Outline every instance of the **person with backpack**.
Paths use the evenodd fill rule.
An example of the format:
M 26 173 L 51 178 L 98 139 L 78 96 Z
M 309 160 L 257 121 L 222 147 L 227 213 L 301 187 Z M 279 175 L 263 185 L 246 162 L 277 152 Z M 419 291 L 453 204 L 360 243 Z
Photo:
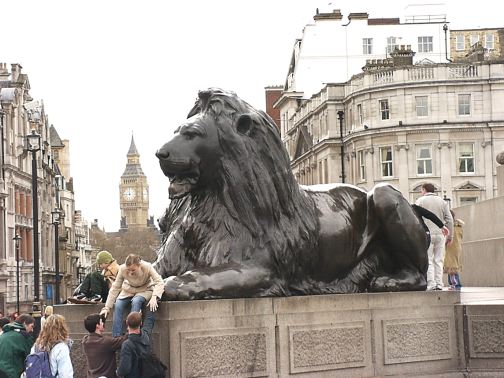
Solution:
M 44 377 L 73 378 L 74 373 L 72 362 L 70 356 L 70 349 L 73 342 L 69 338 L 69 331 L 64 316 L 55 313 L 47 318 L 41 331 L 31 350 L 30 354 L 26 359 L 26 378 L 39 377 Z
M 0 337 L 0 377 L 19 378 L 24 369 L 24 362 L 26 357 L 29 353 L 34 341 L 32 335 L 35 324 L 35 320 L 30 314 L 22 314 L 14 321 L 8 324 L 3 327 L 3 333 Z
M 123 344 L 121 349 L 118 368 L 116 373 L 118 377 L 129 378 L 136 378 L 140 377 L 144 378 L 165 377 L 166 366 L 152 353 L 151 346 L 151 335 L 155 320 L 155 314 L 147 308 L 144 325 L 141 329 L 142 320 L 142 316 L 140 312 L 131 312 L 127 317 L 126 321 L 128 332 L 128 338 Z
M 116 351 L 120 349 L 127 336 L 112 337 L 104 334 L 105 328 L 105 317 L 101 316 L 96 312 L 85 317 L 84 321 L 84 325 L 89 334 L 84 336 L 82 342 L 87 364 L 87 378 L 97 378 L 101 377 L 116 378 Z

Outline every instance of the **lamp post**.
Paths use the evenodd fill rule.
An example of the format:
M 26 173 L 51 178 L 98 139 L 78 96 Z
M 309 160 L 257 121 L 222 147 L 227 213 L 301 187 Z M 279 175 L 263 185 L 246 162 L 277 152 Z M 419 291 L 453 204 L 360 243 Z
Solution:
M 16 308 L 18 315 L 20 312 L 20 292 L 19 294 L 20 286 L 20 281 L 19 260 L 19 249 L 21 237 L 17 232 L 15 236 L 13 239 L 15 241 L 16 263 Z
M 36 152 L 41 149 L 41 136 L 37 133 L 35 129 L 32 129 L 30 134 L 25 137 L 26 150 L 32 153 L 32 190 L 33 220 L 33 243 L 34 279 L 33 317 L 35 318 L 35 334 L 37 337 L 40 330 L 40 323 L 41 319 L 40 306 L 39 259 L 38 219 L 38 182 L 37 163 Z
M 340 110 L 340 111 L 337 112 L 338 116 L 340 130 L 341 148 L 340 146 L 341 162 L 341 175 L 342 183 L 345 183 L 345 179 L 346 177 L 345 173 L 344 152 L 344 143 L 343 126 L 344 112 Z
M 52 224 L 54 225 L 55 239 L 54 246 L 55 244 L 55 296 L 54 303 L 59 305 L 60 301 L 60 289 L 59 254 L 59 227 L 61 212 L 57 207 L 51 212 L 52 218 Z

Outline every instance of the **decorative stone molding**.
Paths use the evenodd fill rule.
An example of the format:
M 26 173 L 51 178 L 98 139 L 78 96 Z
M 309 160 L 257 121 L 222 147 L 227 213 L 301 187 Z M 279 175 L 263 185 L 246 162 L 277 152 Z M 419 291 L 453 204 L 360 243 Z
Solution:
M 374 154 L 375 150 L 374 152 L 374 148 L 372 145 L 371 147 L 364 149 L 365 153 L 367 153 Z
M 504 316 L 470 316 L 468 320 L 469 336 L 469 352 L 472 358 L 504 358 Z
M 492 141 L 485 141 L 481 142 L 482 149 L 483 148 L 484 148 L 489 145 L 492 145 Z
M 498 164 L 504 165 L 504 152 L 501 152 L 496 156 L 496 160 Z
M 450 142 L 440 142 L 437 144 L 437 148 L 440 149 L 444 148 L 442 147 L 452 148 L 452 143 Z
M 351 367 L 362 367 L 366 365 L 366 327 L 364 322 L 354 322 L 350 323 L 319 325 L 288 326 L 289 342 L 289 349 L 290 371 L 291 374 L 348 368 Z
M 410 147 L 409 144 L 399 144 L 395 145 L 395 151 L 400 151 L 402 149 L 407 150 L 405 151 L 409 150 Z
M 453 352 L 451 342 L 450 331 L 453 327 L 449 318 L 442 319 L 438 318 L 433 320 L 422 319 L 400 320 L 386 320 L 382 322 L 384 339 L 384 344 L 385 364 L 393 364 L 411 362 L 451 359 Z
M 236 329 L 205 331 L 187 332 L 180 332 L 180 345 L 182 365 L 182 377 L 242 376 L 267 376 L 269 372 L 268 359 L 268 340 L 266 328 L 256 328 L 252 329 Z

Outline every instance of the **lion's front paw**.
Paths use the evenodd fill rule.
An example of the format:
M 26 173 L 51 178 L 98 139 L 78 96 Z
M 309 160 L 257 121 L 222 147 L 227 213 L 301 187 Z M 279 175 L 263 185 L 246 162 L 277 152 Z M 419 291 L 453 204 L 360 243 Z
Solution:
M 184 282 L 180 277 L 176 276 L 170 276 L 164 280 L 164 289 L 163 300 L 186 300 L 194 298 L 195 287 L 193 282 Z

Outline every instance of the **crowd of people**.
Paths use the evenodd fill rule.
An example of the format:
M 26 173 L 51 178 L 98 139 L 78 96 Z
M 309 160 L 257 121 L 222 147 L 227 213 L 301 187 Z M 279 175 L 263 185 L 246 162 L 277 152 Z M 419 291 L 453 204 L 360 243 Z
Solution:
M 89 333 L 83 338 L 82 343 L 87 365 L 87 378 L 140 377 L 141 360 L 152 354 L 151 337 L 159 301 L 163 292 L 163 280 L 150 263 L 141 260 L 138 255 L 130 254 L 122 265 L 118 265 L 109 252 L 103 251 L 98 254 L 97 263 L 101 270 L 98 277 L 94 272 L 85 278 L 86 286 L 75 293 L 75 297 L 84 294 L 94 303 L 106 303 L 99 314 L 95 311 L 84 318 L 84 327 Z M 47 306 L 41 319 L 41 331 L 35 338 L 34 332 L 35 320 L 30 314 L 17 315 L 14 320 L 0 316 L 0 378 L 19 378 L 24 376 L 29 356 L 42 352 L 47 352 L 50 374 L 59 378 L 72 378 L 74 374 L 70 351 L 73 343 L 69 336 L 69 330 L 64 317 L 58 314 L 54 314 L 52 306 Z M 104 334 L 106 318 L 113 307 L 112 337 Z M 123 315 L 129 305 L 130 311 L 124 324 Z M 116 366 L 116 354 L 119 350 L 119 366 Z

